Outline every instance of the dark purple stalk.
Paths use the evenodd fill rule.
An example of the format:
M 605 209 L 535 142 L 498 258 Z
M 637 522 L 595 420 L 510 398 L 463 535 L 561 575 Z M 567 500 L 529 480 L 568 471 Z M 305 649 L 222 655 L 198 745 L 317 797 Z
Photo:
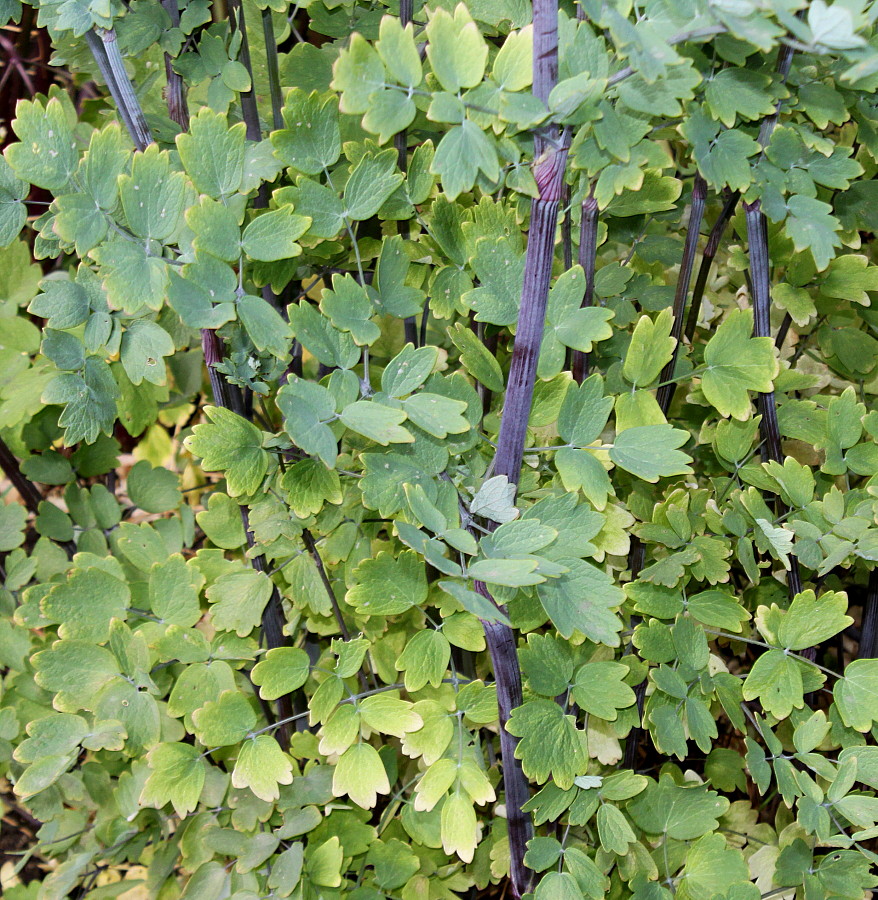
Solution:
M 512 711 L 522 703 L 522 687 L 515 635 L 511 628 L 502 623 L 482 621 L 494 672 L 498 702 L 500 727 L 499 732 L 510 849 L 510 874 L 513 896 L 519 898 L 530 889 L 532 875 L 523 862 L 528 842 L 533 836 L 533 826 L 529 815 L 523 812 L 522 808 L 529 798 L 529 788 L 520 761 L 514 756 L 518 739 L 507 731 L 506 726 Z M 485 585 L 476 581 L 474 589 L 488 599 L 494 601 Z
M 572 242 L 572 208 L 570 204 L 570 187 L 565 183 L 563 189 L 562 201 L 565 211 L 561 224 L 561 233 L 564 267 L 565 271 L 573 267 Z
M 261 628 L 267 649 L 285 646 L 288 642 L 283 632 L 284 618 L 281 596 L 276 585 L 272 582 L 271 595 L 262 615 Z M 288 719 L 294 714 L 291 694 L 286 694 L 277 699 L 277 721 Z M 248 549 L 253 549 L 255 542 L 249 524 L 249 513 L 245 504 L 239 507 L 247 542 Z M 290 732 L 289 725 L 285 724 L 278 727 L 276 734 L 280 745 L 285 749 L 289 748 Z M 251 563 L 254 569 L 268 575 L 267 563 L 264 555 L 260 554 L 251 558 Z
M 594 282 L 595 278 L 599 211 L 594 194 L 594 184 L 582 204 L 580 230 L 579 263 L 583 268 L 585 276 L 585 289 L 581 307 L 592 307 L 594 300 Z M 588 375 L 589 367 L 589 355 L 581 351 L 574 351 L 572 358 L 572 374 L 577 383 L 581 384 Z
M 569 131 L 560 132 L 554 127 L 535 133 L 535 159 L 534 172 L 539 194 L 532 202 L 521 302 L 493 470 L 495 475 L 505 475 L 512 484 L 518 484 L 534 387 L 538 357 L 543 335 L 559 207 L 563 193 L 565 165 L 569 146 Z M 520 765 L 514 754 L 517 739 L 506 731 L 505 725 L 512 711 L 523 700 L 515 634 L 509 626 L 482 621 L 497 683 L 504 787 L 510 847 L 510 872 L 513 896 L 518 898 L 530 888 L 531 874 L 523 862 L 527 843 L 533 834 L 532 820 L 521 809 L 529 795 L 529 788 Z M 558 0 L 536 0 L 533 6 L 533 94 L 545 104 L 557 80 L 558 66 Z M 491 595 L 483 583 L 476 582 L 476 590 L 489 599 Z
M 141 107 L 127 74 L 119 50 L 114 28 L 106 30 L 95 28 L 85 33 L 85 38 L 113 99 L 123 123 L 130 135 L 137 150 L 143 151 L 153 140 Z
M 424 344 L 429 307 L 426 303 L 422 316 L 420 340 L 415 316 L 405 317 L 404 322 L 404 335 L 406 343 L 411 343 L 416 347 Z M 407 163 L 408 141 L 407 129 L 403 129 L 394 136 L 394 144 L 398 157 L 398 166 L 403 175 L 407 175 Z M 413 20 L 413 0 L 400 0 L 400 22 L 404 29 Z M 403 240 L 408 241 L 410 237 L 410 229 L 409 222 L 404 219 L 399 222 L 399 233 Z
M 870 571 L 863 609 L 859 647 L 858 658 L 862 659 L 878 657 L 878 567 Z
M 178 124 L 184 132 L 189 129 L 189 115 L 183 78 L 173 70 L 173 59 L 169 53 L 164 53 L 167 88 L 166 99 L 170 118 Z M 174 27 L 178 27 L 180 23 L 178 0 L 162 0 L 162 6 L 168 14 Z
M 25 506 L 32 514 L 37 515 L 39 511 L 39 505 L 44 499 L 39 489 L 22 473 L 17 459 L 4 441 L 0 438 L 0 468 L 8 480 L 16 490 Z M 56 541 L 71 558 L 76 551 L 76 544 L 72 541 Z
M 782 321 L 775 338 L 775 345 L 779 350 L 783 345 L 792 323 L 792 319 L 789 313 L 786 313 Z
M 234 30 L 239 30 L 241 34 L 241 44 L 239 54 L 239 60 L 249 73 L 251 82 L 250 89 L 240 93 L 242 114 L 246 127 L 246 135 L 249 140 L 256 141 L 261 140 L 262 136 L 255 96 L 253 78 L 253 73 L 246 22 L 243 7 L 241 0 L 229 0 L 228 4 L 231 24 Z
M 272 123 L 275 130 L 282 129 L 284 125 L 282 114 L 283 99 L 280 79 L 277 43 L 273 25 L 272 12 L 271 7 L 267 7 L 262 10 L 262 17 L 263 32 L 266 51 L 266 57 L 270 96 L 272 112 Z
M 744 203 L 748 240 L 748 246 L 754 315 L 754 337 L 771 337 L 770 320 L 771 300 L 770 263 L 767 228 L 767 221 L 761 210 L 761 202 L 757 200 L 752 203 Z M 768 459 L 780 462 L 783 456 L 774 391 L 759 395 L 761 414 L 760 429 Z M 797 557 L 790 554 L 789 590 L 791 597 L 801 592 L 802 586 Z
M 19 463 L 5 442 L 0 439 L 0 468 L 20 496 L 27 509 L 33 514 L 37 514 L 39 505 L 43 498 L 41 493 L 34 483 L 27 479 L 20 470 Z
M 686 339 L 689 343 L 693 339 L 704 294 L 711 267 L 728 224 L 733 215 L 741 193 L 736 191 L 728 196 L 722 209 L 709 234 L 693 290 L 691 303 L 684 331 Z
M 644 730 L 641 725 L 633 727 L 627 738 L 622 765 L 624 769 L 634 769 L 640 743 L 644 735 Z M 645 545 L 637 535 L 632 534 L 629 553 L 629 565 L 631 582 L 636 580 L 645 562 Z M 646 679 L 635 688 L 635 694 L 639 719 L 642 721 L 646 684 Z M 630 624 L 632 631 L 641 620 L 640 616 L 632 615 Z
M 350 633 L 343 618 L 342 612 L 328 576 L 311 532 L 307 529 L 302 529 L 302 539 L 305 546 L 315 564 L 325 591 L 329 599 L 341 634 L 345 641 L 350 641 Z
M 685 309 L 693 270 L 704 212 L 707 190 L 707 184 L 700 174 L 696 173 L 693 188 L 690 214 L 684 246 L 683 257 L 677 282 L 672 312 L 673 317 L 671 335 L 676 342 L 672 353 L 672 357 L 661 372 L 660 381 L 661 385 L 657 393 L 657 400 L 662 413 L 667 414 L 675 392 L 675 385 L 671 380 L 674 376 L 678 352 L 683 331 Z

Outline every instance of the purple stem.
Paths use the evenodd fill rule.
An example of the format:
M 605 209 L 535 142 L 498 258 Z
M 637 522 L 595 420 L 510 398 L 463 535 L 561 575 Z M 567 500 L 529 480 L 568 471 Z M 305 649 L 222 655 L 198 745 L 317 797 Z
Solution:
M 538 357 L 543 335 L 559 208 L 564 189 L 564 177 L 570 133 L 551 128 L 539 131 L 535 136 L 535 174 L 539 195 L 532 202 L 521 303 L 493 469 L 496 475 L 505 475 L 514 485 L 518 483 L 534 387 Z M 533 834 L 532 820 L 522 809 L 529 795 L 529 788 L 520 765 L 514 754 L 517 741 L 505 728 L 512 711 L 523 700 L 515 634 L 509 626 L 482 621 L 493 665 L 498 693 L 503 777 L 510 847 L 510 871 L 513 897 L 520 898 L 529 888 L 532 875 L 524 864 L 525 847 Z M 533 94 L 545 103 L 557 80 L 558 66 L 558 0 L 536 0 L 533 5 Z M 477 581 L 475 587 L 486 598 L 493 599 L 483 583 Z
M 870 571 L 866 596 L 863 608 L 858 656 L 861 659 L 878 657 L 878 567 Z
M 771 301 L 770 262 L 766 217 L 761 211 L 761 202 L 757 200 L 752 203 L 744 203 L 748 240 L 748 246 L 754 315 L 754 337 L 771 337 L 770 320 Z M 767 457 L 778 462 L 782 460 L 783 454 L 774 391 L 758 395 L 762 416 L 760 426 Z M 797 556 L 790 554 L 789 591 L 791 597 L 801 592 L 802 586 Z
M 710 232 L 703 254 L 693 291 L 691 304 L 685 327 L 685 337 L 690 344 L 693 339 L 710 270 L 723 236 L 740 198 L 740 192 L 734 191 L 727 199 L 719 215 Z
M 594 288 L 596 261 L 599 210 L 594 194 L 594 184 L 591 185 L 588 195 L 582 204 L 580 231 L 579 263 L 583 268 L 585 276 L 585 289 L 581 307 L 592 307 L 594 300 Z M 589 355 L 582 351 L 574 351 L 572 358 L 572 374 L 577 383 L 581 384 L 588 375 L 589 369 Z
M 184 82 L 182 76 L 175 72 L 173 68 L 173 59 L 169 53 L 165 53 L 164 57 L 167 86 L 166 100 L 170 118 L 178 124 L 184 132 L 189 129 L 189 113 L 186 98 Z M 178 27 L 180 23 L 178 0 L 162 0 L 162 6 L 168 14 L 174 27 Z
M 671 335 L 676 342 L 672 353 L 672 357 L 662 371 L 660 378 L 662 384 L 657 393 L 657 401 L 663 413 L 667 415 L 675 390 L 675 385 L 669 381 L 674 377 L 678 352 L 683 331 L 684 315 L 704 212 L 707 190 L 707 184 L 700 174 L 696 173 L 692 195 L 690 214 L 684 246 L 684 252 L 676 287 L 672 313 L 673 317 Z

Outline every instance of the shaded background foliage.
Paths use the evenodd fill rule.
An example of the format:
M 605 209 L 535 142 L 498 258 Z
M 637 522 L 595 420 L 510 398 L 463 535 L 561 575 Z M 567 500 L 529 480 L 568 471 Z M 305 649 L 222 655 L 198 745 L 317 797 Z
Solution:
M 3 0 L 3 102 L 38 91 L 16 107 L 0 167 L 0 461 L 9 491 L 0 514 L 3 589 L 0 593 L 0 752 L 5 818 L 33 835 L 32 846 L 1 871 L 9 897 L 376 898 L 411 900 L 481 895 L 704 900 L 863 898 L 874 884 L 878 775 L 878 529 L 876 521 L 878 321 L 873 314 L 877 63 L 873 4 L 738 0 L 630 3 L 433 3 L 68 1 L 30 6 Z

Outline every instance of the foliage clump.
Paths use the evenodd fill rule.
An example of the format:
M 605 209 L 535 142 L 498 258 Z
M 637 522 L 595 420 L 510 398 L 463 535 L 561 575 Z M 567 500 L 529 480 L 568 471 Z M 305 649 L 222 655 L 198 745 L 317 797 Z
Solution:
M 5 868 L 9 898 L 256 898 L 432 900 L 499 894 L 539 899 L 723 900 L 861 898 L 877 885 L 878 785 L 878 350 L 873 253 L 878 135 L 875 9 L 863 0 L 720 0 L 428 2 L 138 0 L 126 3 L 41 3 L 36 14 L 72 84 L 20 102 L 0 165 L 0 464 L 12 489 L 0 511 L 0 767 L 11 807 L 43 824 L 31 852 L 46 863 L 45 879 L 26 888 Z M 32 8 L 0 0 L 5 18 L 32 26 Z M 74 90 L 94 78 L 104 95 L 74 106 Z

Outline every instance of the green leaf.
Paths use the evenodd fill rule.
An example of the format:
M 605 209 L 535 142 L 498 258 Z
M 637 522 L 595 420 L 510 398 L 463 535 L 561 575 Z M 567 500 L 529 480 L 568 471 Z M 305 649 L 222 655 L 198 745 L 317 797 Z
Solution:
M 178 816 L 183 817 L 196 810 L 205 780 L 205 765 L 199 750 L 190 744 L 180 743 L 161 743 L 149 751 L 147 758 L 151 771 L 144 785 L 139 800 L 141 804 L 159 809 L 170 802 Z
M 343 199 L 346 217 L 355 221 L 365 220 L 375 215 L 386 200 L 403 181 L 403 174 L 395 172 L 397 159 L 395 150 L 389 149 L 374 154 L 370 153 L 363 156 L 354 168 L 345 186 Z
M 169 277 L 167 264 L 159 258 L 148 256 L 145 248 L 138 243 L 120 240 L 112 240 L 95 247 L 89 254 L 98 264 L 111 309 L 118 309 L 132 315 L 141 311 L 145 306 L 153 310 L 160 310 L 166 296 Z
M 869 659 L 853 660 L 846 668 L 843 677 L 837 681 L 834 690 L 835 702 L 843 722 L 849 727 L 861 732 L 868 732 L 874 722 L 878 721 L 878 660 Z
M 675 840 L 692 840 L 717 829 L 719 819 L 729 808 L 729 800 L 708 789 L 706 785 L 690 786 L 678 786 L 670 775 L 664 773 L 658 782 L 650 780 L 648 787 L 627 805 L 628 812 L 635 824 L 651 835 L 665 834 Z
M 245 136 L 246 126 L 241 122 L 229 127 L 225 116 L 215 113 L 207 106 L 201 106 L 196 115 L 191 117 L 188 130 L 177 135 L 176 143 L 182 164 L 198 192 L 216 199 L 231 196 L 240 188 L 243 176 L 245 156 Z
M 338 101 L 333 96 L 322 96 L 317 91 L 308 94 L 297 88 L 288 94 L 282 113 L 286 128 L 272 133 L 270 139 L 276 155 L 284 164 L 308 175 L 318 175 L 338 161 L 341 151 L 341 143 L 338 118 Z
M 361 34 L 354 32 L 351 36 L 349 48 L 341 51 L 333 67 L 332 89 L 340 92 L 339 109 L 345 113 L 355 114 L 367 112 L 373 94 L 384 88 L 385 76 L 384 67 L 378 54 Z
M 403 348 L 386 366 L 382 374 L 381 381 L 382 390 L 391 397 L 400 398 L 414 391 L 423 384 L 436 366 L 438 355 L 435 347 L 423 347 L 416 350 L 412 344 L 406 344 Z
M 786 230 L 793 241 L 796 251 L 810 250 L 818 271 L 825 270 L 835 255 L 835 249 L 841 246 L 841 240 L 837 233 L 842 228 L 839 222 L 832 214 L 832 207 L 828 204 L 811 197 L 796 193 L 787 202 L 788 217 L 786 221 Z
M 332 431 L 326 423 L 335 417 L 335 402 L 329 391 L 321 385 L 291 377 L 277 394 L 276 403 L 284 417 L 284 426 L 291 439 L 307 454 L 317 455 L 328 468 L 334 467 L 338 454 L 337 443 Z
M 331 320 L 334 327 L 340 331 L 349 331 L 358 345 L 368 345 L 374 342 L 381 334 L 380 328 L 371 320 L 374 311 L 372 302 L 365 290 L 351 275 L 333 274 L 332 279 L 332 290 L 325 289 L 321 295 L 320 306 L 322 312 Z
M 844 592 L 825 591 L 818 599 L 813 590 L 807 590 L 796 595 L 782 619 L 777 631 L 779 643 L 789 650 L 800 651 L 824 642 L 853 623 L 853 619 L 845 613 L 848 607 L 847 596 Z
M 630 674 L 627 665 L 608 661 L 588 662 L 579 669 L 571 693 L 574 699 L 583 710 L 604 720 L 615 721 L 618 715 L 618 710 L 631 706 L 636 700 L 634 692 L 623 680 Z
M 731 67 L 715 73 L 706 85 L 705 98 L 714 116 L 720 120 L 728 128 L 734 128 L 738 116 L 748 121 L 753 121 L 773 113 L 777 97 L 776 93 L 770 90 L 772 82 L 770 76 L 745 68 Z
M 180 504 L 182 497 L 179 488 L 179 479 L 176 473 L 164 468 L 154 468 L 147 460 L 141 460 L 132 467 L 128 474 L 126 483 L 129 497 L 134 505 L 149 513 L 161 513 L 176 509 Z
M 36 684 L 41 687 L 56 694 L 56 703 L 66 711 L 74 712 L 78 709 L 92 707 L 95 695 L 99 689 L 119 675 L 119 665 L 112 653 L 106 649 L 84 641 L 61 641 L 54 642 L 50 649 L 41 651 L 33 657 Z
M 293 778 L 293 765 L 289 756 L 282 751 L 276 739 L 268 734 L 262 734 L 244 742 L 240 752 L 231 777 L 232 786 L 236 788 L 248 788 L 258 797 L 267 802 L 271 802 L 279 798 L 279 785 L 291 785 Z
M 112 433 L 116 416 L 116 401 L 119 391 L 111 371 L 104 361 L 94 357 L 88 357 L 82 374 L 62 374 L 54 378 L 44 389 L 41 397 L 42 403 L 65 405 L 64 410 L 58 420 L 59 424 L 65 428 L 64 441 L 68 447 L 82 441 L 92 445 L 102 432 L 106 434 Z
M 611 646 L 619 646 L 620 640 L 618 632 L 622 629 L 621 619 L 612 611 L 623 602 L 624 595 L 621 589 L 615 585 L 612 578 L 598 568 L 583 560 L 562 558 L 556 561 L 568 568 L 568 572 L 556 578 L 549 579 L 537 586 L 537 593 L 541 604 L 562 636 L 569 639 L 577 630 L 593 641 Z
M 402 403 L 404 411 L 411 422 L 435 437 L 445 439 L 448 434 L 459 434 L 469 431 L 470 423 L 465 417 L 469 403 L 429 392 L 419 392 L 408 397 Z
M 401 613 L 424 602 L 427 596 L 427 586 L 423 563 L 415 552 L 407 550 L 402 552 L 395 558 L 388 552 L 381 552 L 373 559 L 363 560 L 353 572 L 357 583 L 347 591 L 345 601 L 357 609 L 360 614 L 371 615 L 393 615 Z
M 467 572 L 468 577 L 491 584 L 518 587 L 540 583 L 545 580 L 543 576 L 536 572 L 539 562 L 535 557 L 527 559 L 488 559 L 478 560 L 469 565 Z
M 678 448 L 689 441 L 690 435 L 686 432 L 666 424 L 631 427 L 616 435 L 615 442 L 609 452 L 610 458 L 617 466 L 646 481 L 657 482 L 659 478 L 677 475 L 691 474 L 693 470 L 688 464 L 692 459 Z
M 163 241 L 175 233 L 180 225 L 186 198 L 185 179 L 182 173 L 172 171 L 168 151 L 160 151 L 157 144 L 151 144 L 141 153 L 136 153 L 133 157 L 130 174 L 121 174 L 118 179 L 120 199 L 129 227 L 136 235 L 149 240 Z
M 420 690 L 428 683 L 437 688 L 442 682 L 447 670 L 451 652 L 449 642 L 441 632 L 429 628 L 414 635 L 408 642 L 395 663 L 396 670 L 405 673 L 404 679 L 406 690 L 410 692 Z
M 541 878 L 534 894 L 534 900 L 579 900 L 583 895 L 574 876 L 566 872 L 551 872 Z
M 480 128 L 468 119 L 461 124 L 455 126 L 443 136 L 436 150 L 431 169 L 433 173 L 440 176 L 444 192 L 450 200 L 471 189 L 480 171 L 489 182 L 496 182 L 500 175 L 500 171 L 496 147 Z
M 373 401 L 359 400 L 346 406 L 340 413 L 340 419 L 345 426 L 384 446 L 393 443 L 412 443 L 415 437 L 400 424 L 407 418 L 406 411 L 389 407 Z
M 635 843 L 637 838 L 633 830 L 622 812 L 616 807 L 611 804 L 604 803 L 599 807 L 596 818 L 600 842 L 603 850 L 622 856 L 627 855 L 629 845 Z
M 74 281 L 60 280 L 47 280 L 40 283 L 41 291 L 29 304 L 28 311 L 47 320 L 46 325 L 50 328 L 62 330 L 71 329 L 86 322 L 90 312 L 88 295 L 83 287 Z
M 289 356 L 292 340 L 292 336 L 289 326 L 275 309 L 261 297 L 245 295 L 237 303 L 237 313 L 255 347 L 259 350 L 268 352 L 279 359 L 285 359 Z
M 235 549 L 245 543 L 245 537 L 239 505 L 226 494 L 221 492 L 212 492 L 209 498 L 207 509 L 196 514 L 196 521 L 205 533 L 210 541 L 218 547 L 225 549 Z
M 487 598 L 476 592 L 468 589 L 458 583 L 448 580 L 441 580 L 438 585 L 457 600 L 466 610 L 479 618 L 489 622 L 500 622 L 504 624 L 510 624 L 508 617 L 494 604 Z
M 199 591 L 204 581 L 200 573 L 188 565 L 181 554 L 172 554 L 165 562 L 153 564 L 149 573 L 149 588 L 150 610 L 164 622 L 185 627 L 195 626 L 202 614 L 199 598 Z M 235 514 L 239 524 L 240 515 L 235 503 Z M 137 465 L 149 465 L 145 461 Z
M 312 221 L 310 217 L 294 214 L 292 205 L 287 205 L 275 210 L 264 213 L 253 219 L 244 230 L 241 243 L 243 250 L 251 259 L 268 262 L 294 258 L 301 254 L 302 248 L 295 240 L 307 231 Z
M 344 501 L 339 474 L 323 465 L 319 460 L 304 459 L 289 467 L 283 476 L 282 485 L 287 494 L 287 501 L 296 516 L 304 518 L 321 511 L 326 502 L 338 505 Z
M 193 721 L 197 738 L 206 747 L 211 748 L 234 745 L 242 741 L 254 727 L 257 721 L 256 713 L 245 695 L 235 689 L 222 691 L 218 700 L 209 702 L 193 713 Z
M 41 603 L 42 613 L 51 621 L 61 623 L 57 633 L 64 639 L 93 641 L 100 644 L 108 639 L 110 623 L 113 618 L 125 619 L 131 595 L 127 584 L 100 568 L 74 570 L 66 582 L 54 586 Z
M 705 834 L 691 846 L 687 855 L 680 883 L 680 889 L 677 893 L 681 900 L 697 900 L 701 897 L 714 895 L 717 885 L 721 885 L 726 893 L 731 885 L 743 883 L 750 884 L 750 872 L 741 850 L 729 846 L 724 835 L 716 834 Z
M 202 467 L 207 471 L 224 472 L 227 481 L 228 492 L 232 497 L 255 493 L 260 486 L 268 470 L 269 456 L 262 446 L 262 433 L 251 423 L 229 410 L 219 407 L 207 406 L 204 411 L 211 422 L 195 426 L 192 435 L 184 441 L 184 445 L 192 453 L 202 459 Z
M 460 362 L 468 372 L 489 390 L 496 393 L 502 392 L 505 386 L 501 368 L 495 357 L 485 347 L 471 330 L 458 322 L 447 329 L 448 336 L 460 352 Z
M 530 688 L 539 694 L 548 697 L 555 697 L 567 690 L 573 675 L 574 668 L 568 645 L 549 634 L 543 635 L 532 633 L 527 636 L 527 646 L 520 650 L 521 666 Z
M 423 307 L 425 296 L 423 291 L 405 284 L 410 270 L 410 260 L 404 249 L 404 243 L 400 235 L 394 235 L 383 240 L 377 266 L 374 287 L 378 289 L 380 306 L 386 313 L 402 318 L 418 313 Z
M 427 44 L 427 56 L 436 77 L 446 91 L 456 93 L 462 88 L 473 88 L 482 81 L 488 54 L 488 48 L 479 28 L 473 21 L 464 5 L 459 4 L 452 15 L 440 7 L 431 15 L 426 30 Z
M 309 303 L 303 301 L 297 305 L 293 304 L 287 307 L 289 321 L 293 334 L 302 345 L 323 364 L 349 370 L 359 361 L 361 353 L 350 333 L 338 331 L 333 325 L 330 320 Z
M 0 506 L 0 552 L 8 552 L 20 546 L 24 539 L 24 531 L 27 520 L 27 512 L 22 505 L 15 503 Z
M 5 158 L 0 157 L 0 248 L 4 248 L 10 245 L 18 236 L 27 219 L 27 210 L 24 201 L 29 191 L 28 184 L 16 177 Z
M 390 794 L 390 786 L 385 768 L 377 751 L 368 743 L 360 742 L 347 749 L 340 757 L 334 769 L 332 788 L 333 794 L 338 797 L 347 794 L 354 803 L 365 809 L 371 809 L 376 805 L 378 794 Z
M 211 611 L 212 621 L 215 628 L 225 631 L 235 631 L 239 637 L 245 637 L 259 626 L 263 612 L 271 597 L 273 587 L 271 581 L 265 573 L 252 569 L 246 569 L 236 572 L 231 572 L 220 577 L 206 590 L 206 597 L 212 602 Z
M 613 397 L 604 397 L 603 382 L 600 375 L 595 374 L 586 379 L 579 385 L 571 384 L 566 393 L 558 417 L 558 431 L 563 440 L 577 447 L 586 447 L 598 439 L 606 426 L 608 419 L 613 407 Z
M 146 319 L 136 319 L 129 323 L 122 336 L 120 358 L 128 378 L 133 385 L 139 386 L 144 380 L 159 386 L 167 384 L 167 377 L 164 357 L 172 356 L 176 349 L 172 337 L 160 325 Z
M 607 213 L 612 216 L 623 217 L 659 212 L 673 208 L 682 191 L 682 182 L 670 176 L 662 176 L 649 171 L 645 173 L 641 187 L 637 190 L 624 191 L 621 195 L 613 199 L 607 207 Z
M 310 672 L 310 661 L 306 652 L 300 648 L 284 647 L 269 649 L 264 659 L 253 668 L 251 675 L 254 684 L 260 687 L 260 695 L 263 699 L 271 701 L 299 689 L 306 682 Z
M 78 157 L 73 131 L 63 106 L 56 96 L 44 105 L 38 101 L 22 101 L 18 103 L 13 128 L 20 141 L 9 146 L 5 153 L 6 159 L 16 176 L 21 180 L 56 193 L 61 193 L 68 184 L 77 167 Z
M 595 343 L 608 339 L 614 332 L 608 321 L 613 318 L 613 311 L 600 306 L 581 307 L 585 289 L 585 276 L 581 266 L 574 266 L 562 274 L 551 288 L 548 299 L 546 324 L 538 364 L 538 377 L 543 378 L 554 378 L 564 367 L 566 347 L 588 353 L 592 350 Z
M 657 378 L 666 363 L 670 361 L 676 342 L 671 336 L 673 318 L 670 309 L 663 309 L 654 320 L 647 316 L 641 316 L 634 330 L 623 364 L 623 376 L 636 387 L 647 387 Z
M 521 760 L 525 774 L 540 784 L 551 778 L 561 789 L 566 790 L 572 787 L 576 776 L 584 772 L 587 764 L 587 758 L 581 733 L 576 729 L 573 717 L 565 714 L 558 704 L 551 700 L 529 700 L 513 710 L 506 729 L 520 739 L 514 755 Z
M 706 398 L 722 416 L 731 416 L 742 421 L 751 416 L 751 404 L 748 391 L 771 392 L 779 370 L 773 340 L 765 337 L 752 338 L 753 316 L 752 311 L 735 309 L 731 311 L 708 342 L 703 359 L 707 368 L 702 377 L 702 389 Z
M 519 516 L 519 512 L 514 505 L 516 486 L 510 483 L 508 477 L 504 475 L 490 477 L 484 481 L 470 503 L 470 512 L 474 515 L 478 515 L 500 524 L 511 521 Z
M 241 252 L 241 241 L 240 230 L 237 218 L 231 208 L 202 195 L 198 205 L 191 206 L 186 212 L 186 223 L 194 233 L 194 245 L 197 249 L 227 262 L 237 262 Z
M 764 709 L 778 719 L 783 719 L 789 716 L 794 708 L 800 709 L 804 706 L 802 674 L 799 663 L 784 650 L 769 650 L 758 658 L 743 684 L 743 696 L 745 700 L 759 699 Z
M 379 28 L 379 38 L 375 46 L 387 70 L 399 83 L 408 88 L 416 88 L 423 79 L 421 61 L 413 34 L 413 27 L 410 22 L 404 27 L 398 19 L 391 16 L 384 16 L 381 20 Z

